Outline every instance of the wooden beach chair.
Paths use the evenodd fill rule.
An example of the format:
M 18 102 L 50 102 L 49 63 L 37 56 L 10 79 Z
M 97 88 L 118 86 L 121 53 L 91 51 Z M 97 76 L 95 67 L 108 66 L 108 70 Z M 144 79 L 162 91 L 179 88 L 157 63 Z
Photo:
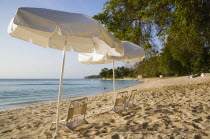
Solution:
M 83 98 L 74 100 L 69 103 L 69 107 L 66 119 L 64 120 L 59 121 L 60 123 L 61 128 L 62 126 L 67 128 L 68 130 L 73 131 L 78 127 L 79 127 L 85 124 L 89 124 L 88 123 L 85 118 L 87 108 L 88 98 L 87 97 Z M 56 123 L 54 121 L 53 123 L 50 128 L 50 129 L 54 129 L 52 125 Z M 63 122 L 65 123 L 62 123 Z
M 126 109 L 126 104 L 128 97 L 128 91 L 123 91 L 125 92 L 121 92 L 117 93 L 117 94 L 114 106 L 112 109 L 115 113 L 120 114 L 122 114 Z
M 137 92 L 137 89 L 135 89 L 131 91 L 128 101 L 127 101 L 125 106 L 129 108 L 134 108 L 136 105 L 134 103 Z
M 102 108 L 100 113 L 102 113 L 102 111 L 108 112 L 109 111 L 113 111 L 118 114 L 120 115 L 124 112 L 127 111 L 127 108 L 133 108 L 135 106 L 133 102 L 136 94 L 137 93 L 137 89 L 133 90 L 132 90 L 130 95 L 128 98 L 128 91 L 125 91 L 117 93 L 115 102 L 113 106 Z M 108 109 L 110 110 L 106 111 L 104 110 Z

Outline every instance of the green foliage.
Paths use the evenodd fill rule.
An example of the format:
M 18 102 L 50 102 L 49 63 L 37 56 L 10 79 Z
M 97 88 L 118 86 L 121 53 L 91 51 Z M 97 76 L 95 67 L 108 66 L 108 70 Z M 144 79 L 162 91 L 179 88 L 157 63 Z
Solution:
M 117 67 L 119 68 L 115 69 L 115 78 L 119 78 L 130 77 L 136 77 L 135 73 L 132 69 L 126 68 L 123 66 L 121 67 Z M 113 78 L 113 69 L 109 69 L 106 68 L 102 69 L 100 73 L 99 73 L 101 78 Z
M 203 70 L 203 72 L 208 72 L 210 68 L 210 1 L 208 0 L 160 0 L 110 0 L 105 3 L 104 11 L 93 17 L 101 22 L 111 32 L 118 38 L 122 40 L 127 40 L 139 45 L 144 48 L 146 55 L 146 60 L 137 64 L 135 69 L 138 73 L 147 77 L 156 76 L 159 74 L 164 74 L 170 76 L 176 75 L 176 76 L 199 73 Z M 162 50 L 159 49 L 161 44 Z
M 105 7 L 103 12 L 98 14 L 92 17 L 98 20 L 103 24 L 104 24 L 108 31 L 113 32 L 114 36 L 115 36 L 121 40 L 127 40 L 134 43 L 139 45 L 142 47 L 146 47 L 146 52 L 148 56 L 152 55 L 154 51 L 158 52 L 157 51 L 156 45 L 151 41 L 153 41 L 152 30 L 152 22 L 146 18 L 148 14 L 144 11 L 147 11 L 146 6 L 147 6 L 147 2 L 142 0 L 132 0 L 134 1 L 128 0 L 110 0 L 105 3 Z M 152 47 L 147 48 L 150 44 Z
M 180 61 L 173 59 L 170 49 L 167 47 L 166 47 L 162 49 L 162 52 L 160 57 L 159 58 L 159 67 L 158 67 L 160 72 L 165 75 L 170 76 L 175 76 L 173 75 L 177 76 L 184 75 L 187 73 L 185 68 L 182 66 Z
M 84 77 L 86 79 L 96 79 L 100 78 L 100 75 L 92 75 Z
M 108 70 L 109 69 L 105 68 L 104 69 L 103 68 L 99 74 L 101 78 L 107 78 L 108 74 Z
M 159 64 L 158 59 L 159 57 L 157 56 L 155 56 L 151 58 L 143 61 L 137 64 L 136 65 L 137 74 L 140 75 L 142 75 L 144 77 L 155 77 L 159 76 L 160 72 L 158 70 L 158 66 Z

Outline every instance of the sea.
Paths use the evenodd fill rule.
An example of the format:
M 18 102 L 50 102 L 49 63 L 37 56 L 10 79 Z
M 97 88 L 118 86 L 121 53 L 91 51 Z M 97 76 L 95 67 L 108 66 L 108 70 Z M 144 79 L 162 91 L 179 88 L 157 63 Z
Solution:
M 53 102 L 57 101 L 57 98 L 59 86 L 59 79 L 0 79 L 0 111 L 8 110 L 13 109 L 29 106 L 42 103 L 46 103 Z M 63 83 L 62 100 L 67 99 L 81 97 L 93 95 L 113 91 L 113 82 L 112 80 L 90 79 L 65 79 L 64 78 Z M 122 89 L 125 88 L 136 85 L 140 83 L 139 81 L 129 80 L 116 80 L 116 90 Z

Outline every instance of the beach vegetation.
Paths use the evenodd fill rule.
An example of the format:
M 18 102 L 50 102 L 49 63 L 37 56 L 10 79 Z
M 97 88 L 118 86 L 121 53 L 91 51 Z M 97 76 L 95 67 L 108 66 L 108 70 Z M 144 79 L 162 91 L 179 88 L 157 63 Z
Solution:
M 115 78 L 122 78 L 120 79 L 124 78 L 128 78 L 128 77 L 130 78 L 137 77 L 137 72 L 136 74 L 135 69 L 130 68 L 122 66 L 123 67 L 117 67 L 115 70 L 114 68 L 115 72 Z M 106 79 L 109 78 L 113 78 L 113 69 L 109 69 L 105 68 L 104 69 L 103 68 L 99 74 L 101 79 L 102 78 Z
M 100 75 L 92 75 L 84 77 L 86 79 L 99 79 L 100 77 Z
M 210 66 L 210 10 L 210 1 L 206 0 L 187 0 L 183 1 L 175 0 L 109 0 L 104 5 L 104 11 L 92 17 L 99 21 L 115 36 L 121 40 L 130 41 L 145 49 L 146 58 L 143 62 L 137 63 L 135 67 L 137 74 L 146 76 L 147 77 L 153 77 L 162 74 L 168 76 L 178 76 L 194 74 L 204 72 L 209 72 Z

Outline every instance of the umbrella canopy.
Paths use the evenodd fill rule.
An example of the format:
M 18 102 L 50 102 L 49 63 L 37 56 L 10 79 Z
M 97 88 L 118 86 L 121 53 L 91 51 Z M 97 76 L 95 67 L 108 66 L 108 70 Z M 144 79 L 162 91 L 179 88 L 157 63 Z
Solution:
M 100 23 L 93 19 L 85 15 L 77 13 L 71 13 L 53 10 L 48 9 L 36 8 L 27 8 L 19 8 L 15 16 L 11 21 L 8 28 L 8 34 L 14 37 L 27 41 L 31 41 L 35 44 L 43 47 L 56 49 L 63 50 L 69 51 L 72 49 L 77 52 L 90 53 L 94 51 L 99 54 L 113 56 L 120 56 L 123 52 L 123 48 L 121 42 L 116 38 L 104 29 Z
M 77 52 L 90 53 L 94 52 L 99 54 L 113 56 L 121 56 L 123 53 L 123 45 L 120 41 L 105 30 L 100 23 L 93 19 L 85 15 L 76 13 L 71 13 L 53 10 L 48 9 L 36 8 L 19 8 L 15 16 L 11 21 L 8 27 L 8 34 L 14 37 L 27 41 L 31 41 L 35 44 L 47 48 L 51 48 L 61 50 L 63 50 L 63 55 L 61 72 L 59 89 L 57 110 L 56 127 L 56 133 L 58 133 L 59 120 L 60 110 L 60 104 L 62 93 L 62 83 L 64 71 L 65 59 L 65 55 L 66 51 L 73 50 Z
M 124 52 L 123 56 L 119 57 L 115 56 L 111 56 L 103 55 L 95 53 L 80 53 L 78 54 L 79 60 L 79 62 L 86 64 L 99 64 L 112 63 L 114 61 L 132 62 L 138 62 L 142 61 L 145 56 L 144 49 L 135 44 L 132 43 L 127 41 L 122 41 L 123 46 L 124 48 Z

